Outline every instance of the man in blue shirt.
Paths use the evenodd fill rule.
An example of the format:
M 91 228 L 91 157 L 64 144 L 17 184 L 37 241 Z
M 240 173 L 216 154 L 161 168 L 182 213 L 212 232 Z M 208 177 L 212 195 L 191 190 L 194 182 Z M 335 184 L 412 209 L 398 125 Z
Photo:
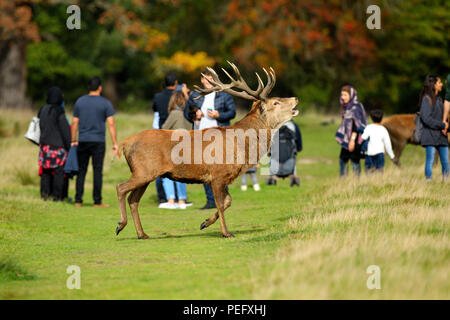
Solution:
M 76 101 L 74 108 L 72 128 L 72 146 L 78 145 L 78 155 L 79 169 L 76 184 L 75 206 L 81 207 L 84 188 L 85 177 L 90 159 L 92 156 L 93 173 L 94 179 L 93 183 L 94 187 L 93 193 L 94 203 L 94 207 L 109 207 L 109 205 L 103 203 L 101 194 L 102 184 L 102 174 L 105 151 L 105 122 L 107 122 L 113 145 L 112 150 L 115 155 L 117 155 L 118 149 L 115 124 L 113 116 L 115 112 L 110 101 L 101 96 L 102 88 L 100 77 L 94 77 L 89 80 L 88 86 L 89 90 L 89 94 L 81 97 Z M 78 139 L 76 137 L 79 130 Z
M 224 127 L 230 125 L 230 120 L 236 116 L 236 109 L 234 101 L 231 95 L 225 92 L 213 92 L 195 100 L 200 95 L 198 92 L 194 91 L 189 97 L 184 109 L 184 117 L 191 122 L 199 121 L 198 129 L 203 129 L 218 126 Z M 206 205 L 200 209 L 205 209 L 216 208 L 215 201 L 212 189 L 208 184 L 204 184 L 207 201 Z M 212 86 L 206 78 L 213 80 L 211 73 L 206 68 L 202 73 L 201 82 L 204 88 L 211 88 Z

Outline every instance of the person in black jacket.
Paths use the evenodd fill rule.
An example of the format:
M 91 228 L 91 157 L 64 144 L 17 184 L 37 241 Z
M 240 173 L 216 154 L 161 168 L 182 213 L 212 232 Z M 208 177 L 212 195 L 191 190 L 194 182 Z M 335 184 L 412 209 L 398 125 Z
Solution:
M 70 130 L 63 106 L 63 95 L 60 89 L 56 87 L 53 87 L 48 90 L 47 99 L 47 104 L 40 109 L 38 116 L 40 120 L 40 129 L 41 133 L 40 140 L 40 144 L 39 163 L 41 179 L 41 196 L 45 201 L 52 197 L 54 201 L 62 201 L 66 195 L 66 191 L 68 186 L 65 180 L 63 171 L 71 141 Z
M 169 115 L 168 106 L 169 108 L 169 102 L 173 93 L 178 85 L 177 74 L 170 72 L 165 75 L 164 80 L 164 88 L 162 92 L 155 94 L 153 101 L 153 107 L 154 115 L 155 119 L 153 127 L 155 129 L 161 129 L 163 126 Z M 161 205 L 167 203 L 167 198 L 163 186 L 161 177 L 156 178 L 156 185 L 158 200 Z M 187 89 L 186 85 L 184 84 L 181 86 L 183 87 L 182 91 L 186 99 L 188 98 Z
M 443 132 L 447 133 L 448 123 L 443 121 L 443 104 L 442 99 L 438 95 L 441 90 L 443 85 L 439 77 L 432 75 L 426 77 L 420 97 L 420 117 L 423 124 L 423 127 L 420 140 L 422 146 L 426 148 L 426 154 L 425 175 L 428 182 L 432 177 L 432 167 L 436 151 L 438 151 L 441 162 L 443 179 L 447 180 L 449 173 L 448 146 L 448 141 L 447 137 Z
M 187 120 L 192 123 L 194 129 L 204 129 L 218 126 L 223 127 L 229 126 L 231 121 L 236 115 L 236 107 L 233 99 L 231 95 L 225 92 L 213 92 L 201 97 L 199 92 L 195 91 L 190 94 L 190 96 L 184 108 L 184 115 Z M 204 207 L 201 208 L 202 210 L 207 209 L 216 208 L 214 196 L 212 189 L 208 184 L 204 184 L 207 201 Z M 213 80 L 212 75 L 208 69 L 204 69 L 202 73 L 201 83 L 204 88 L 208 88 L 212 87 L 211 83 L 206 79 Z

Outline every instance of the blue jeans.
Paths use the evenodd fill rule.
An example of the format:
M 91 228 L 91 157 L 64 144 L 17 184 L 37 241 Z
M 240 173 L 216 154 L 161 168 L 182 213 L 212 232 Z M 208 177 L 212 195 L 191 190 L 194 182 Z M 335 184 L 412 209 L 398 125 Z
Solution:
M 207 184 L 205 184 L 203 185 L 205 190 L 207 201 L 208 203 L 215 204 L 215 200 L 212 188 Z M 226 186 L 226 190 L 228 191 L 228 186 Z
M 436 150 L 437 149 L 438 150 L 442 168 L 442 174 L 445 179 L 449 176 L 449 163 L 448 150 L 449 152 L 448 146 L 426 146 L 426 155 L 425 172 L 425 176 L 427 180 L 431 180 L 432 176 L 432 168 L 435 156 Z
M 178 200 L 186 200 L 187 198 L 186 185 L 187 184 L 176 181 L 171 180 L 167 178 L 163 178 L 163 185 L 166 196 L 168 200 L 170 199 L 174 199 L 176 198 L 175 193 L 175 183 L 176 185 L 178 196 Z
M 339 158 L 340 170 L 340 175 L 341 177 L 349 175 L 348 174 L 348 159 L 346 160 L 341 159 L 343 158 Z M 351 161 L 352 169 L 354 174 L 359 177 L 361 169 L 360 162 L 356 162 L 352 160 Z
M 365 158 L 365 171 L 366 173 L 370 172 L 374 170 L 383 172 L 385 162 L 385 158 L 383 153 L 380 153 L 372 156 L 366 155 Z
M 206 193 L 207 202 L 212 204 L 216 204 L 215 203 L 214 195 L 212 189 L 208 184 L 204 184 L 205 193 Z

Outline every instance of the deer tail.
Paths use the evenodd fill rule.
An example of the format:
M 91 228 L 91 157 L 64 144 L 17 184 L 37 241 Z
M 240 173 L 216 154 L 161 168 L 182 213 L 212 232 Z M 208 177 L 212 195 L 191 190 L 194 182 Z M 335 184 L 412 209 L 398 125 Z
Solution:
M 117 158 L 118 156 L 119 160 L 121 156 L 125 151 L 125 141 L 121 142 L 123 143 L 120 143 L 118 150 Z

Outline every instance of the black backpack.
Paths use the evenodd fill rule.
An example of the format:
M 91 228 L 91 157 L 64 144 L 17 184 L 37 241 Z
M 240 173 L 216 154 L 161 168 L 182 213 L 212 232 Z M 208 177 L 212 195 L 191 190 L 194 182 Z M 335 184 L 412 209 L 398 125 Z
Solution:
M 420 116 L 420 112 L 419 112 L 415 115 L 414 120 L 415 124 L 415 128 L 413 132 L 413 139 L 416 141 L 414 142 L 420 143 L 421 141 L 421 137 L 423 129 L 423 124 Z
M 296 152 L 295 133 L 291 130 L 285 125 L 280 128 L 278 133 L 279 135 L 279 163 L 283 163 L 290 159 L 294 157 Z

